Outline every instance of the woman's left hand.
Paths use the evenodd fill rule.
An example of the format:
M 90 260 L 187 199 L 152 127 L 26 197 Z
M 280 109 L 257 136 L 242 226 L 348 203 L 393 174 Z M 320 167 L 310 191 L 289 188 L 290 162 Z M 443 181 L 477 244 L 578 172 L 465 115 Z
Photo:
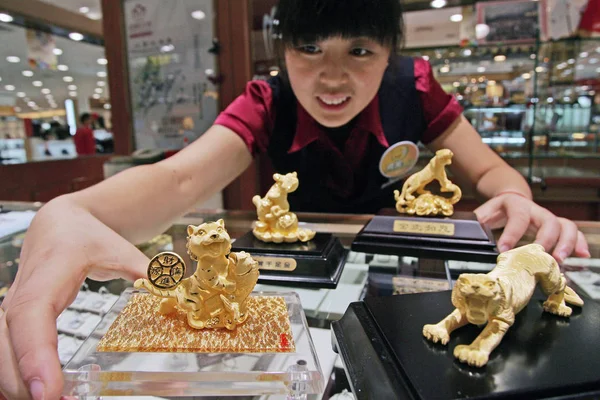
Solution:
M 565 258 L 572 254 L 579 257 L 590 257 L 588 245 L 583 234 L 571 220 L 557 217 L 549 211 L 523 196 L 512 193 L 505 193 L 491 199 L 479 207 L 475 211 L 479 221 L 486 224 L 492 229 L 505 228 L 498 242 L 498 250 L 502 252 L 513 249 L 525 233 L 536 233 L 535 243 L 542 245 L 559 262 L 563 262 Z

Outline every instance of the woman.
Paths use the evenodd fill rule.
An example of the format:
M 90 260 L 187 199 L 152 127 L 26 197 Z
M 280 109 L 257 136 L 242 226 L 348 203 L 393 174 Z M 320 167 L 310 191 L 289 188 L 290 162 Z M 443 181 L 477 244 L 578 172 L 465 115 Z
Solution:
M 586 241 L 572 222 L 556 217 L 531 201 L 531 192 L 525 180 L 488 148 L 461 114 L 460 106 L 437 85 L 426 62 L 397 57 L 394 50 L 401 41 L 401 11 L 397 0 L 280 0 L 278 15 L 278 33 L 285 60 L 284 77 L 270 82 L 251 82 L 245 91 L 201 138 L 163 162 L 129 169 L 93 187 L 52 200 L 39 211 L 28 232 L 22 249 L 20 270 L 0 310 L 0 390 L 9 398 L 55 399 L 61 394 L 62 377 L 56 350 L 56 317 L 73 301 L 86 275 L 98 281 L 122 277 L 131 280 L 145 276 L 148 259 L 131 244 L 142 241 L 167 228 L 173 219 L 226 186 L 246 169 L 255 153 L 267 152 L 280 172 L 299 171 L 298 209 L 326 211 L 375 211 L 383 199 L 392 199 L 381 186 L 382 178 L 373 171 L 379 156 L 388 146 L 401 140 L 422 141 L 432 150 L 449 147 L 455 154 L 452 168 L 459 179 L 469 183 L 488 201 L 475 211 L 481 221 L 496 227 L 506 226 L 498 244 L 501 251 L 512 248 L 527 229 L 537 231 L 537 240 L 560 261 L 570 254 L 589 256 Z

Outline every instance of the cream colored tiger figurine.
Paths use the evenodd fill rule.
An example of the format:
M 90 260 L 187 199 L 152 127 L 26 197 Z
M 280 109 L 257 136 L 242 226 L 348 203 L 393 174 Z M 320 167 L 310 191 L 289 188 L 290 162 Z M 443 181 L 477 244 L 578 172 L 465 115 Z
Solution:
M 139 279 L 134 283 L 136 288 L 143 287 L 156 296 L 164 297 L 159 310 L 160 314 L 168 314 L 179 308 L 187 312 L 188 324 L 195 329 L 225 327 L 231 330 L 247 319 L 246 301 L 258 279 L 259 273 L 257 264 L 247 252 L 230 253 L 231 245 L 230 237 L 225 229 L 223 219 L 216 222 L 205 223 L 199 226 L 189 225 L 187 229 L 188 237 L 187 245 L 188 253 L 192 259 L 197 261 L 197 267 L 193 275 L 182 280 L 179 286 L 171 290 L 162 290 L 155 287 L 146 279 Z
M 423 334 L 428 340 L 446 345 L 452 331 L 469 323 L 479 325 L 487 324 L 479 336 L 469 345 L 457 345 L 454 350 L 454 356 L 462 362 L 479 367 L 487 363 L 491 352 L 499 345 L 509 327 L 513 325 L 516 315 L 528 304 L 538 283 L 548 298 L 543 304 L 544 311 L 564 317 L 569 317 L 573 311 L 564 302 L 581 307 L 584 301 L 570 288 L 566 284 L 566 280 L 554 258 L 546 252 L 542 246 L 537 244 L 530 244 L 503 253 L 498 256 L 496 267 L 487 274 L 461 274 L 452 291 L 452 303 L 456 308 L 452 313 L 435 325 L 428 324 L 423 327 Z

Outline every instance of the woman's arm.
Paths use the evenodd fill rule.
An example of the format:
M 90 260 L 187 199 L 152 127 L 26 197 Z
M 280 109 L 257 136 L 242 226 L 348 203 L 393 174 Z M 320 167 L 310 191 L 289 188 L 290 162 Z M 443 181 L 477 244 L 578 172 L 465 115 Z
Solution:
M 82 191 L 67 195 L 60 201 L 69 201 L 87 210 L 99 220 L 130 241 L 139 242 L 147 239 L 167 228 L 173 220 L 199 202 L 207 199 L 222 189 L 243 172 L 251 162 L 252 157 L 244 141 L 234 131 L 219 125 L 214 125 L 208 131 L 186 148 L 167 159 L 155 164 L 135 167 L 122 172 L 96 185 Z
M 498 249 L 502 252 L 513 248 L 526 232 L 536 233 L 536 243 L 540 244 L 560 262 L 572 253 L 578 256 L 586 257 L 590 256 L 586 240 L 574 223 L 564 218 L 558 218 L 548 210 L 532 202 L 532 193 L 525 179 L 515 170 L 508 165 L 491 149 L 483 143 L 479 135 L 464 117 L 460 115 L 445 132 L 427 145 L 434 151 L 444 148 L 450 149 L 454 154 L 451 168 L 460 181 L 469 183 L 478 193 L 488 201 L 474 211 L 480 221 L 487 224 L 493 229 L 504 228 L 503 232 L 498 241 Z
M 427 146 L 434 152 L 443 148 L 448 148 L 454 153 L 453 162 L 450 168 L 457 176 L 473 185 L 476 192 L 487 200 L 503 193 L 518 193 L 527 198 L 532 199 L 532 193 L 525 179 L 496 154 L 489 146 L 483 143 L 480 136 L 464 116 L 460 116 L 446 131 Z

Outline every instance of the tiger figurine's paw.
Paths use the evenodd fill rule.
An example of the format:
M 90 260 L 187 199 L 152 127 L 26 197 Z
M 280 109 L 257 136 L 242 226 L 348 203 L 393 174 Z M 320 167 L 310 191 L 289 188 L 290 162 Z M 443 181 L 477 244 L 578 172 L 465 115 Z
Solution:
M 480 367 L 485 365 L 488 361 L 489 357 L 489 353 L 486 352 L 470 345 L 457 345 L 454 350 L 454 356 L 462 362 L 472 366 Z
M 445 345 L 449 342 L 449 335 L 447 330 L 437 325 L 428 324 L 423 327 L 423 334 L 428 340 Z

